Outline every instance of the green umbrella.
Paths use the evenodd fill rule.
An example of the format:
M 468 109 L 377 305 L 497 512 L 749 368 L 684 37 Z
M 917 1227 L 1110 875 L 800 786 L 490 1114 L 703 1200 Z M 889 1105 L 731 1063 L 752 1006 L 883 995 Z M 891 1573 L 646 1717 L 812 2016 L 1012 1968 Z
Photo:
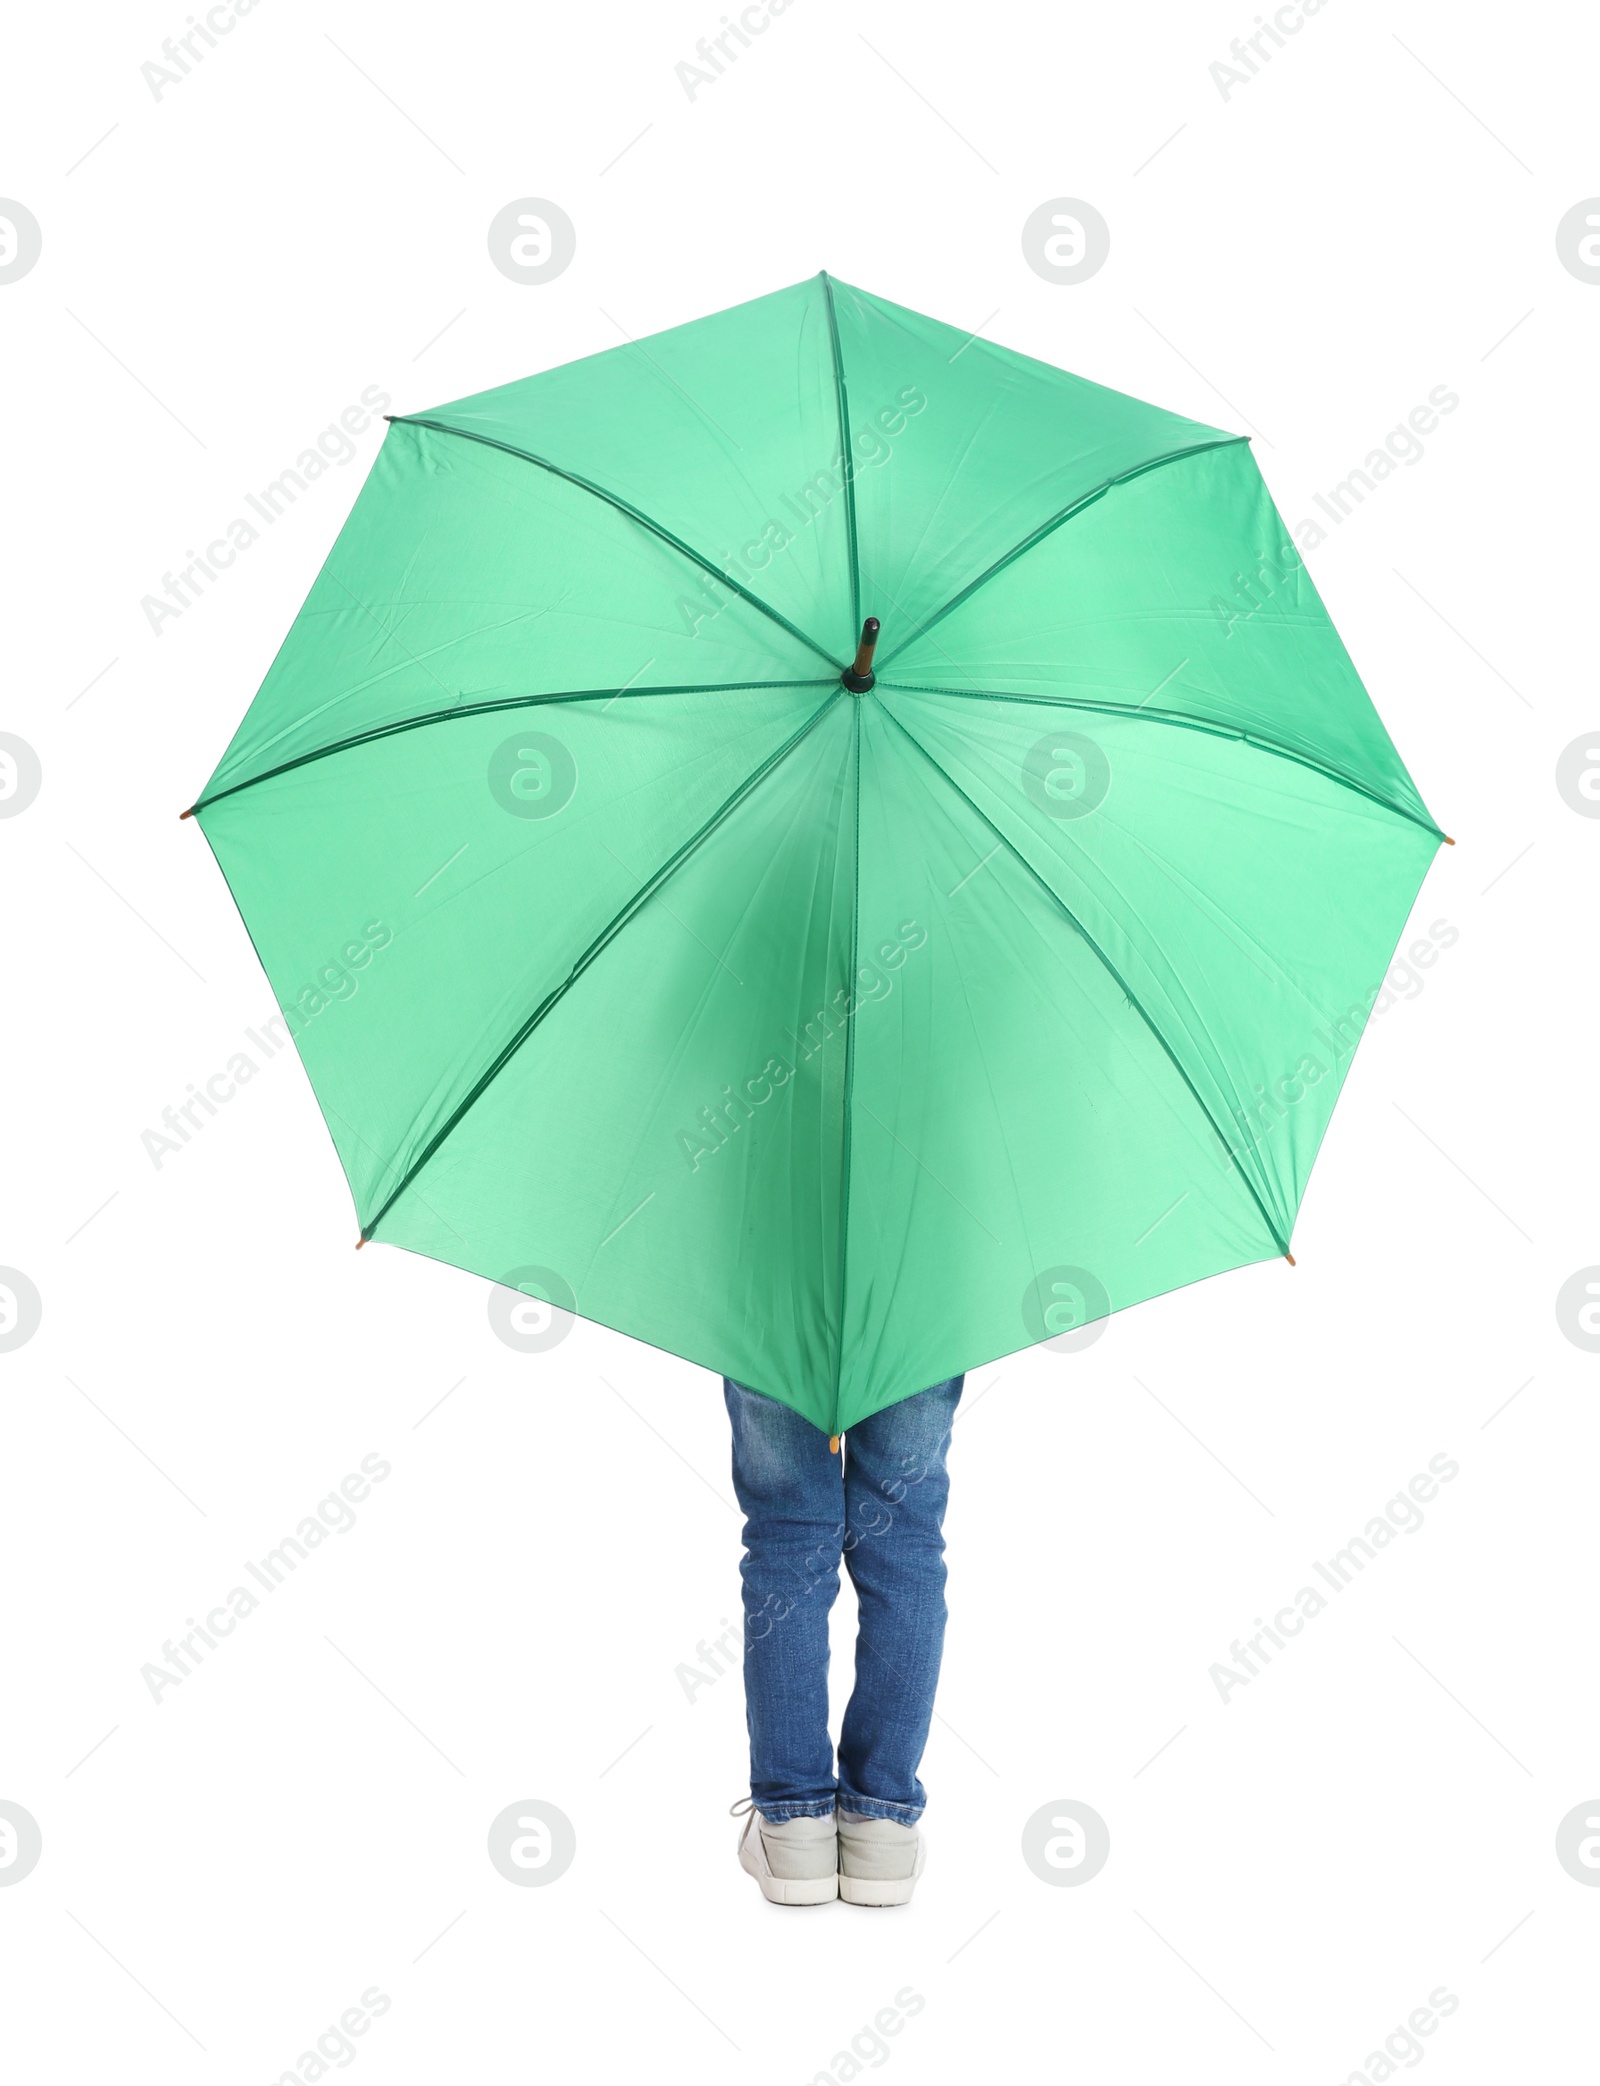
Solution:
M 453 1263 L 732 1376 L 834 1432 L 936 1381 L 1218 1271 L 1288 1254 L 1292 1225 L 1354 1047 L 1441 834 L 1394 749 L 1241 439 L 1087 382 L 824 276 L 709 318 L 393 423 L 352 514 L 195 811 L 251 934 L 326 1119 L 369 1239 Z

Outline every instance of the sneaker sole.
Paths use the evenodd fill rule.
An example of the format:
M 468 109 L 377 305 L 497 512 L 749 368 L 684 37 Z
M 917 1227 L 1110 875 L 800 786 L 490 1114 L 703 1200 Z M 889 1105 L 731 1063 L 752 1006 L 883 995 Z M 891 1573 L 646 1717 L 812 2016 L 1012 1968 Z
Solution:
M 789 1906 L 811 1906 L 835 1901 L 839 1895 L 839 1878 L 835 1873 L 817 1878 L 783 1878 L 762 1875 L 757 1878 L 764 1897 L 771 1903 Z
M 838 1880 L 838 1894 L 845 1903 L 865 1907 L 891 1907 L 908 1903 L 913 1895 L 917 1879 L 915 1875 L 902 1879 L 883 1880 L 856 1878 L 841 1874 Z

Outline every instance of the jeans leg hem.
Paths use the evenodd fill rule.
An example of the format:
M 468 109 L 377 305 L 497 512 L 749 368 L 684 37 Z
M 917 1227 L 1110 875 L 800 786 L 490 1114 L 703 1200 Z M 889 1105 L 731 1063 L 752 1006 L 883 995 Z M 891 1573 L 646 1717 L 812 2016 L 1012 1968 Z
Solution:
M 799 1817 L 832 1817 L 836 1811 L 833 1799 L 820 1800 L 796 1800 L 770 1804 L 754 1801 L 754 1807 L 769 1823 L 782 1823 Z
M 855 1815 L 887 1819 L 911 1827 L 918 1825 L 926 1806 L 901 1804 L 857 1797 L 841 1788 L 838 1798 L 837 1810 Z

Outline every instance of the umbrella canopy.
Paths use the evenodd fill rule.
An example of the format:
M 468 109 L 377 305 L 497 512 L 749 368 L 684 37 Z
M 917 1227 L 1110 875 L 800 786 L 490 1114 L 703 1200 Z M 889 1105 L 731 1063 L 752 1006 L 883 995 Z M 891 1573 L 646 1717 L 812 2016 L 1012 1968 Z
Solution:
M 721 1371 L 836 1431 L 938 1380 L 1213 1273 L 1287 1254 L 1296 1212 L 1356 1042 L 1439 840 L 1241 439 L 1076 378 L 823 276 L 692 324 L 393 423 L 346 526 L 195 811 L 258 950 L 348 1176 L 363 1236 L 453 1263 Z M 882 621 L 875 660 L 854 657 L 865 617 Z

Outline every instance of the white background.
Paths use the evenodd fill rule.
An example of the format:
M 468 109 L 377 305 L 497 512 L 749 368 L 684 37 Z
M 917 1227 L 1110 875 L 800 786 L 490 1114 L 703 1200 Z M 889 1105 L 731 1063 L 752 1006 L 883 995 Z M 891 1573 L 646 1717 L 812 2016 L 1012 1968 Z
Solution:
M 1593 346 L 1600 291 L 1559 264 L 1556 222 L 1591 193 L 1596 30 L 1575 7 L 1521 31 L 1499 10 L 1332 0 L 1225 99 L 1209 70 L 1256 21 L 1251 3 L 966 10 L 799 0 L 692 101 L 675 74 L 722 8 L 261 4 L 159 100 L 140 74 L 187 13 L 138 3 L 22 11 L 9 29 L 0 182 L 44 227 L 39 265 L 0 291 L 6 402 L 6 709 L 44 767 L 38 802 L 0 828 L 7 889 L 9 1174 L 0 1257 L 38 1285 L 42 1327 L 0 1363 L 5 1671 L 0 1794 L 39 1820 L 43 1860 L 0 1899 L 4 2034 L 18 2080 L 278 2081 L 371 1985 L 392 2001 L 344 2061 L 367 2079 L 845 2079 L 850 2038 L 909 1985 L 926 2005 L 859 2064 L 914 2079 L 1347 2080 L 1440 1985 L 1460 2001 L 1406 2062 L 1460 2081 L 1577 2076 L 1600 1900 L 1556 1861 L 1557 1822 L 1600 1792 L 1593 1655 L 1597 1369 L 1556 1323 L 1557 1288 L 1594 1259 L 1593 822 L 1561 801 L 1554 763 L 1600 713 L 1593 668 Z M 357 1222 L 306 1081 L 287 1051 L 158 1168 L 141 1140 L 272 1011 L 268 989 L 199 833 L 175 817 L 212 768 L 353 501 L 380 427 L 158 637 L 139 604 L 372 383 L 415 411 L 755 296 L 819 269 L 1202 421 L 1245 431 L 1291 524 L 1442 383 L 1461 405 L 1310 557 L 1312 572 L 1427 802 L 1450 833 L 1417 907 L 1460 937 L 1364 1041 L 1283 1264 L 1226 1276 L 1127 1313 L 1083 1356 L 1023 1355 L 973 1376 L 954 1439 L 949 1650 L 928 1759 L 930 1868 L 910 1910 L 779 1912 L 736 1869 L 726 1805 L 747 1785 L 738 1678 L 686 1695 L 674 1671 L 735 1612 L 737 1538 L 720 1389 L 706 1373 L 587 1324 L 532 1361 L 494 1337 L 483 1283 L 396 1251 L 352 1252 Z M 371 1453 L 393 1465 L 357 1517 L 158 1705 L 139 1673 Z M 1207 1672 L 1440 1453 L 1460 1474 L 1324 1615 L 1224 1704 Z M 1022 221 L 1059 195 L 1091 200 L 1111 225 L 1110 261 L 1078 287 L 1043 282 L 1022 259 Z M 519 195 L 555 199 L 578 227 L 574 264 L 539 288 L 490 267 L 488 220 Z M 574 1820 L 578 1859 L 554 1885 L 514 1889 L 485 1857 L 489 1820 L 530 1797 Z M 1106 1818 L 1112 1857 L 1092 1883 L 1050 1888 L 1021 1859 L 1023 1822 L 1066 1797 Z

